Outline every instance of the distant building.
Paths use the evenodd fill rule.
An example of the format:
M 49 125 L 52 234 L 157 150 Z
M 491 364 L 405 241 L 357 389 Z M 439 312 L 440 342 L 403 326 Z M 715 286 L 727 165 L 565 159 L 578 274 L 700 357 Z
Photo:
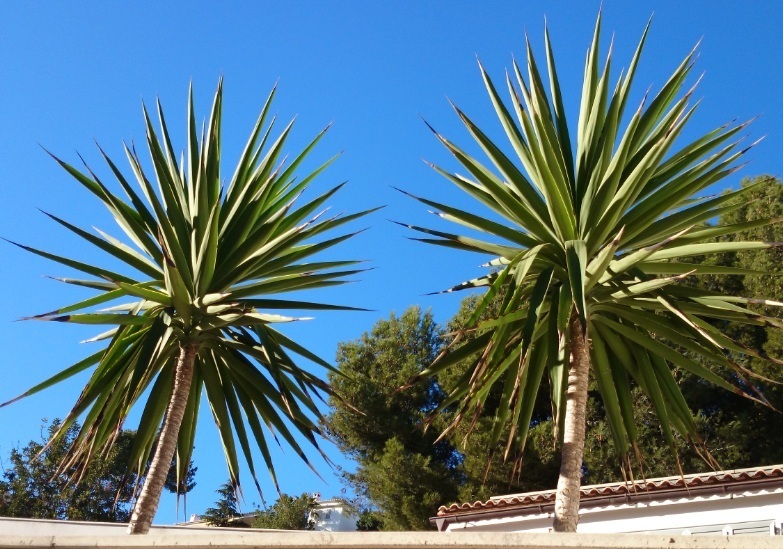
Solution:
M 313 526 L 313 530 L 318 531 L 341 532 L 356 531 L 357 517 L 353 512 L 351 507 L 343 499 L 335 498 L 321 501 L 319 492 L 313 494 L 318 506 L 311 513 L 308 520 Z M 254 511 L 229 519 L 231 526 L 238 528 L 251 527 L 258 515 L 258 511 Z M 192 514 L 189 522 L 180 525 L 186 527 L 203 527 L 209 525 L 198 515 Z
M 314 523 L 314 530 L 318 531 L 341 532 L 356 531 L 357 517 L 344 500 L 337 498 L 325 500 L 318 500 L 318 506 L 313 512 L 312 519 Z
M 585 486 L 581 487 L 579 533 L 633 533 L 698 535 L 705 534 L 738 535 L 751 534 L 780 536 L 783 522 L 783 465 L 660 478 L 630 482 Z M 442 506 L 430 521 L 440 532 L 547 532 L 551 530 L 556 490 L 549 490 L 493 497 L 488 501 Z

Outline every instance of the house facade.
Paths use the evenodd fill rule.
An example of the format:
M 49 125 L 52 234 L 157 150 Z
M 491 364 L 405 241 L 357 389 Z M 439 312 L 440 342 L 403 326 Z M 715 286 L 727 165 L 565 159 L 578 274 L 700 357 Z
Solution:
M 774 466 L 649 479 L 636 481 L 585 486 L 581 488 L 579 533 L 635 533 L 677 535 L 717 534 L 722 535 L 780 535 L 783 522 L 783 464 Z M 494 497 L 488 501 L 442 506 L 431 522 L 440 532 L 551 532 L 554 508 L 555 489 Z
M 313 512 L 312 518 L 315 531 L 338 532 L 351 532 L 356 531 L 357 521 L 357 517 L 344 500 L 335 497 L 334 499 L 318 500 L 318 506 Z

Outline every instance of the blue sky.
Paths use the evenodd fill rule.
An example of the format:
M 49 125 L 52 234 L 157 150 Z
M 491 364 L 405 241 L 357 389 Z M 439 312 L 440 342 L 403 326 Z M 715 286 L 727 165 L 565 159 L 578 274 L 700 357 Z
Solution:
M 542 52 L 544 20 L 549 23 L 567 108 L 575 117 L 584 59 L 599 1 L 484 2 L 356 2 L 236 2 L 226 8 L 210 2 L 155 2 L 5 3 L 0 8 L 0 179 L 5 199 L 1 202 L 0 236 L 91 261 L 101 259 L 36 211 L 38 207 L 84 226 L 118 231 L 99 205 L 48 158 L 39 144 L 70 161 L 78 162 L 77 152 L 99 167 L 94 140 L 120 161 L 122 140 L 144 143 L 140 103 L 162 100 L 176 148 L 183 148 L 187 86 L 193 81 L 200 118 L 206 115 L 219 75 L 224 76 L 224 164 L 229 167 L 237 157 L 268 91 L 279 80 L 275 110 L 282 121 L 298 116 L 289 151 L 294 152 L 330 122 L 334 124 L 313 159 L 324 160 L 340 150 L 343 156 L 314 186 L 314 193 L 347 179 L 349 185 L 331 201 L 334 210 L 350 212 L 378 205 L 387 207 L 354 226 L 370 228 L 342 248 L 341 257 L 369 259 L 371 268 L 357 283 L 321 294 L 322 300 L 370 308 L 376 312 L 323 314 L 285 331 L 331 360 L 338 342 L 357 338 L 378 319 L 413 304 L 431 308 L 440 322 L 454 313 L 461 295 L 424 296 L 480 274 L 483 257 L 424 246 L 406 239 L 411 234 L 386 219 L 437 225 L 425 207 L 395 192 L 392 186 L 481 212 L 421 162 L 422 158 L 457 169 L 422 122 L 421 116 L 457 143 L 471 145 L 448 103 L 450 98 L 494 136 L 500 136 L 476 66 L 477 55 L 493 77 L 501 79 L 513 56 L 524 61 L 524 32 L 537 52 Z M 688 131 L 702 134 L 725 122 L 760 117 L 747 129 L 748 142 L 767 136 L 747 157 L 752 163 L 721 185 L 738 186 L 741 177 L 766 173 L 781 176 L 783 141 L 783 46 L 778 36 L 783 4 L 773 0 L 748 3 L 725 1 L 604 1 L 604 53 L 614 32 L 614 73 L 627 64 L 648 17 L 654 12 L 653 27 L 635 84 L 638 100 L 650 85 L 655 92 L 701 37 L 700 53 L 692 81 L 705 72 L 695 96 L 704 99 Z M 69 275 L 66 269 L 0 242 L 0 349 L 0 402 L 8 399 L 85 355 L 88 350 L 77 343 L 93 333 L 70 326 L 14 321 L 74 301 L 82 295 L 43 277 Z M 41 419 L 65 416 L 85 379 L 81 378 L 0 410 L 0 457 L 39 435 Z M 214 491 L 227 477 L 220 446 L 205 407 L 196 444 L 197 488 L 188 498 L 188 512 L 200 512 L 215 501 Z M 288 451 L 278 457 L 282 490 L 294 494 L 309 490 L 339 496 L 342 484 L 323 462 L 319 468 L 327 483 L 318 479 Z M 173 498 L 164 498 L 156 522 L 175 521 Z M 260 501 L 246 481 L 246 509 Z M 260 479 L 270 499 L 274 490 L 263 473 Z M 329 452 L 340 465 L 351 467 L 332 447 Z

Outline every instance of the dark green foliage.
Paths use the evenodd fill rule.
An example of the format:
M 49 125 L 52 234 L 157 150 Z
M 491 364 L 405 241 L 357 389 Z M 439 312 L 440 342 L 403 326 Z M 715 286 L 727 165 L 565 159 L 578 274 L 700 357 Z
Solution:
M 716 386 L 679 369 L 674 375 L 694 414 L 700 436 L 720 466 L 727 469 L 774 464 L 783 461 L 783 447 L 772 434 L 783 428 L 783 415 L 775 410 L 783 410 L 783 389 L 779 384 L 757 381 L 756 388 L 774 408 L 766 407 Z M 547 431 L 551 419 L 545 392 L 539 393 L 533 418 L 535 424 L 526 447 L 521 475 L 504 490 L 501 483 L 509 478 L 516 479 L 513 460 L 504 462 L 496 451 L 491 457 L 491 465 L 485 485 L 476 482 L 484 473 L 489 455 L 486 442 L 490 431 L 499 388 L 494 387 L 487 401 L 487 406 L 462 451 L 466 454 L 462 467 L 468 479 L 460 491 L 460 501 L 480 499 L 506 492 L 515 492 L 555 487 L 559 452 L 553 452 L 554 441 Z M 760 299 L 771 296 L 783 297 L 783 248 L 771 248 L 760 252 L 739 252 L 719 255 L 712 258 L 694 257 L 693 262 L 764 271 L 774 275 L 693 276 L 691 283 L 699 287 L 728 294 Z M 634 475 L 650 477 L 678 474 L 678 460 L 685 473 L 711 470 L 698 451 L 675 433 L 677 459 L 662 439 L 660 423 L 649 399 L 636 387 L 633 392 L 640 462 L 633 465 Z M 584 462 L 585 484 L 617 481 L 623 479 L 622 464 L 615 451 L 602 402 L 592 381 Z M 721 216 L 718 225 L 735 224 L 771 218 L 783 218 L 783 183 L 775 177 L 763 176 L 742 181 L 743 187 L 759 184 L 746 195 L 738 208 Z M 783 358 L 783 336 L 779 330 L 757 326 L 721 323 L 720 328 L 724 333 L 751 348 L 777 358 Z M 783 242 L 783 224 L 778 223 L 734 234 L 732 239 Z M 782 378 L 780 367 L 756 358 L 736 354 L 733 358 L 756 373 L 778 381 Z M 452 331 L 468 316 L 477 299 L 468 297 L 449 326 Z M 439 380 L 447 389 L 461 372 L 458 367 L 439 375 Z M 750 306 L 769 316 L 782 317 L 779 307 Z M 726 368 L 705 363 L 711 369 L 728 378 L 733 374 Z
M 365 503 L 360 529 L 400 530 L 429 528 L 428 518 L 434 515 L 438 506 L 456 501 L 487 500 L 490 496 L 555 488 L 560 458 L 552 433 L 548 386 L 539 393 L 523 458 L 512 451 L 504 460 L 504 447 L 489 446 L 495 411 L 500 401 L 500 387 L 493 388 L 483 413 L 468 435 L 468 425 L 461 425 L 450 441 L 426 448 L 421 442 L 433 443 L 432 430 L 423 433 L 419 424 L 453 387 L 469 365 L 456 365 L 421 385 L 398 391 L 424 364 L 422 357 L 437 355 L 448 338 L 429 316 L 413 306 L 401 316 L 381 321 L 358 341 L 340 344 L 337 364 L 346 377 L 333 376 L 332 380 L 345 401 L 333 400 L 329 428 L 345 453 L 356 459 L 357 471 L 342 476 Z M 677 377 L 686 398 L 692 404 L 701 436 L 721 466 L 730 468 L 783 462 L 783 450 L 763 425 L 783 429 L 783 415 L 678 372 Z M 623 480 L 622 463 L 614 448 L 601 399 L 591 383 L 585 457 L 585 484 Z M 662 438 L 659 421 L 647 397 L 637 387 L 633 392 L 641 462 L 633 465 L 634 475 L 650 477 L 677 474 L 677 462 Z M 682 437 L 675 437 L 680 463 L 684 472 L 708 471 L 709 466 Z M 475 309 L 476 296 L 465 298 L 444 332 L 453 333 L 461 328 Z M 765 386 L 764 393 L 778 408 L 783 408 L 779 386 Z M 363 410 L 365 415 L 357 414 L 350 406 Z M 448 422 L 453 411 L 441 417 Z M 755 337 L 764 339 L 765 331 Z
M 357 531 L 378 531 L 382 530 L 383 523 L 376 512 L 365 510 L 360 513 L 356 525 Z
M 375 515 L 385 530 L 415 530 L 428 528 L 427 520 L 442 502 L 457 499 L 460 476 L 459 455 L 450 443 L 436 442 L 438 429 L 422 430 L 423 419 L 435 409 L 444 397 L 436 381 L 432 379 L 403 391 L 397 391 L 433 361 L 443 344 L 443 337 L 429 312 L 424 313 L 417 307 L 410 307 L 399 317 L 393 314 L 386 320 L 379 320 L 371 331 L 356 341 L 342 343 L 338 346 L 337 363 L 342 376 L 330 374 L 330 380 L 341 399 L 331 398 L 332 410 L 327 419 L 327 428 L 342 451 L 357 462 L 355 473 L 344 473 L 344 479 L 362 499 L 371 501 Z
M 309 493 L 304 493 L 296 498 L 283 493 L 279 498 L 269 509 L 260 513 L 253 523 L 253 528 L 289 530 L 312 530 L 314 526 L 314 517 L 313 513 L 317 506 L 317 500 Z
M 222 527 L 233 526 L 241 527 L 243 525 L 239 523 L 232 523 L 232 519 L 241 516 L 238 507 L 238 502 L 234 486 L 233 486 L 230 481 L 225 483 L 216 491 L 220 496 L 219 500 L 215 503 L 215 507 L 208 508 L 202 515 L 202 519 L 212 526 Z
M 755 380 L 756 388 L 772 407 L 766 407 L 706 382 L 684 371 L 677 371 L 676 377 L 684 396 L 694 412 L 701 437 L 721 468 L 728 469 L 783 463 L 783 447 L 773 434 L 783 430 L 783 415 L 775 410 L 783 410 L 783 388 L 779 384 Z M 708 263 L 722 266 L 765 271 L 772 275 L 745 275 L 692 277 L 691 284 L 708 290 L 760 299 L 773 296 L 780 300 L 783 294 L 783 249 L 776 247 L 764 251 L 724 253 L 712 258 L 696 257 L 692 261 L 698 264 Z M 610 442 L 611 435 L 605 421 L 602 404 L 592 392 L 585 455 L 586 483 L 613 482 L 622 478 L 620 466 Z M 647 477 L 677 474 L 677 464 L 668 447 L 662 443 L 660 427 L 649 400 L 637 388 L 634 392 L 634 409 L 644 473 Z M 722 215 L 717 225 L 735 224 L 783 216 L 783 181 L 770 176 L 760 176 L 744 180 L 742 186 L 758 185 L 745 195 L 737 208 Z M 783 357 L 783 335 L 777 329 L 714 321 L 723 333 L 752 349 L 779 359 Z M 711 470 L 698 453 L 680 437 L 676 437 L 677 449 L 682 470 L 687 473 Z M 763 227 L 751 229 L 732 236 L 730 240 L 755 240 L 769 242 L 783 242 L 783 224 L 777 223 Z M 781 366 L 745 355 L 735 354 L 733 358 L 757 374 L 781 381 Z M 749 305 L 755 310 L 774 317 L 782 317 L 780 308 Z M 727 378 L 731 375 L 725 368 L 711 364 L 704 364 Z
M 358 495 L 370 526 L 384 530 L 418 530 L 431 528 L 428 520 L 442 504 L 458 500 L 470 501 L 504 493 L 546 488 L 556 479 L 559 455 L 554 453 L 552 437 L 544 428 L 533 428 L 531 435 L 536 441 L 529 445 L 525 460 L 525 476 L 514 475 L 522 461 L 512 459 L 504 463 L 503 452 L 491 452 L 488 443 L 493 415 L 499 396 L 488 399 L 488 408 L 466 441 L 467 424 L 461 427 L 451 441 L 435 442 L 440 431 L 439 425 L 424 431 L 421 422 L 438 406 L 468 365 L 452 367 L 436 378 L 429 378 L 404 390 L 398 390 L 431 363 L 449 339 L 428 313 L 422 313 L 418 307 L 411 307 L 401 315 L 380 321 L 357 341 L 341 343 L 338 348 L 337 364 L 343 376 L 332 375 L 330 379 L 341 399 L 333 399 L 327 427 L 343 452 L 357 461 L 356 472 L 343 472 L 343 478 Z M 447 327 L 450 333 L 461 328 L 472 312 L 477 300 L 467 297 Z M 546 398 L 542 398 L 535 418 L 544 423 L 551 412 Z M 449 422 L 451 414 L 446 412 L 438 421 Z M 491 456 L 491 466 L 487 472 L 487 461 Z
M 67 482 L 73 470 L 58 471 L 59 464 L 79 430 L 78 424 L 72 425 L 63 437 L 56 440 L 39 456 L 45 443 L 60 426 L 60 421 L 56 420 L 42 428 L 49 434 L 40 441 L 30 441 L 25 447 L 12 450 L 0 483 L 0 515 L 14 517 L 117 522 L 128 522 L 135 475 L 123 487 L 122 483 L 127 467 L 129 454 L 133 441 L 133 432 L 122 431 L 107 459 L 93 460 L 78 485 Z
M 341 445 L 354 457 L 363 458 L 372 457 L 382 450 L 387 440 L 398 435 L 402 437 L 407 448 L 430 454 L 437 435 L 433 433 L 421 434 L 420 422 L 440 401 L 441 395 L 436 382 L 420 384 L 402 393 L 396 391 L 436 357 L 442 343 L 441 333 L 429 312 L 423 314 L 418 307 L 411 307 L 398 318 L 392 313 L 389 319 L 378 321 L 370 333 L 365 333 L 358 341 L 339 343 L 337 354 L 337 365 L 344 376 L 330 375 L 330 381 L 346 404 L 360 404 L 364 414 L 358 414 L 347 406 L 337 406 L 328 418 L 328 426 Z
M 555 444 L 551 432 L 551 409 L 547 392 L 540 391 L 535 405 L 529 438 L 523 457 L 511 449 L 506 457 L 505 446 L 489 444 L 494 423 L 494 417 L 501 400 L 502 384 L 494 384 L 487 398 L 482 414 L 472 426 L 466 423 L 457 427 L 452 437 L 461 454 L 460 471 L 463 477 L 459 489 L 459 501 L 487 500 L 491 496 L 550 488 L 556 484 L 559 467 L 560 454 L 554 450 Z M 449 333 L 456 333 L 464 328 L 479 302 L 479 296 L 470 296 L 463 299 L 457 312 L 447 325 Z M 436 379 L 446 394 L 452 391 L 471 365 L 468 360 L 440 373 Z M 482 313 L 480 320 L 485 320 L 497 314 L 503 297 L 501 293 Z M 508 439 L 510 425 L 507 425 L 500 438 L 501 442 Z M 443 417 L 443 421 L 451 421 L 452 411 Z M 469 339 L 478 334 L 466 334 L 464 338 Z
M 367 484 L 369 497 L 383 512 L 383 530 L 423 530 L 429 527 L 428 519 L 444 500 L 444 495 L 452 497 L 455 484 L 454 474 L 432 456 L 408 451 L 399 437 L 393 437 L 387 441 L 383 449 L 365 470 L 362 478 Z
M 700 410 L 705 422 L 705 433 L 709 446 L 723 467 L 756 466 L 783 462 L 783 447 L 772 433 L 779 433 L 783 427 L 783 415 L 733 394 L 723 392 L 688 375 L 683 375 L 681 383 L 690 394 L 691 402 Z M 712 261 L 720 265 L 764 271 L 774 275 L 752 275 L 725 277 L 711 277 L 704 281 L 708 289 L 759 299 L 770 298 L 783 302 L 783 248 L 776 247 L 756 253 L 740 252 L 720 255 Z M 783 181 L 770 176 L 760 176 L 742 181 L 743 187 L 754 186 L 739 204 L 739 208 L 721 216 L 719 224 L 734 224 L 770 218 L 783 218 Z M 752 349 L 776 359 L 783 359 L 783 333 L 773 328 L 726 323 L 719 325 L 724 333 Z M 780 382 L 783 378 L 781 365 L 747 355 L 738 355 L 734 358 L 757 374 Z M 751 229 L 723 240 L 755 239 L 768 242 L 783 242 L 783 222 Z M 766 383 L 754 379 L 754 385 L 772 407 L 783 411 L 783 387 L 778 383 Z M 772 317 L 783 318 L 783 308 L 750 304 L 748 307 Z
M 0 483 L 0 516 L 114 522 L 125 522 L 129 520 L 132 496 L 137 479 L 133 472 L 125 479 L 131 449 L 134 442 L 135 432 L 127 430 L 121 432 L 113 449 L 107 459 L 94 459 L 77 485 L 69 480 L 75 471 L 75 467 L 61 471 L 57 469 L 80 428 L 78 423 L 73 424 L 62 438 L 56 440 L 42 453 L 47 441 L 60 428 L 61 420 L 55 419 L 50 425 L 44 419 L 41 441 L 31 441 L 24 447 L 11 450 L 8 463 L 2 462 L 4 469 Z M 197 469 L 191 460 L 186 477 L 181 484 L 178 494 L 184 496 L 195 487 L 195 474 Z M 175 464 L 173 462 L 165 488 L 170 492 L 177 493 Z

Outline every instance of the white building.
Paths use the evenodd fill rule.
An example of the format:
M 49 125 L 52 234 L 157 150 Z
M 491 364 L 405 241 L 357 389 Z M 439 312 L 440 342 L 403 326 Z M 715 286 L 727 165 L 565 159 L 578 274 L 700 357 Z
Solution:
M 578 533 L 633 533 L 701 535 L 706 534 L 738 535 L 745 534 L 780 535 L 783 521 L 783 465 L 652 479 L 634 482 L 585 486 L 581 489 Z M 464 503 L 441 507 L 431 523 L 443 532 L 549 532 L 552 524 L 555 490 L 493 497 L 487 502 Z
M 313 496 L 318 506 L 309 514 L 308 523 L 312 524 L 315 531 L 340 532 L 356 531 L 357 517 L 350 506 L 346 501 L 336 498 L 325 500 L 320 500 L 320 494 L 314 492 Z M 251 527 L 259 513 L 255 511 L 229 519 L 232 525 L 238 527 Z M 204 527 L 208 524 L 198 515 L 192 515 L 190 521 L 182 525 L 186 527 Z
M 323 500 L 318 500 L 318 507 L 314 510 L 312 518 L 315 531 L 342 532 L 356 531 L 357 518 L 345 501 L 338 498 L 333 499 Z

